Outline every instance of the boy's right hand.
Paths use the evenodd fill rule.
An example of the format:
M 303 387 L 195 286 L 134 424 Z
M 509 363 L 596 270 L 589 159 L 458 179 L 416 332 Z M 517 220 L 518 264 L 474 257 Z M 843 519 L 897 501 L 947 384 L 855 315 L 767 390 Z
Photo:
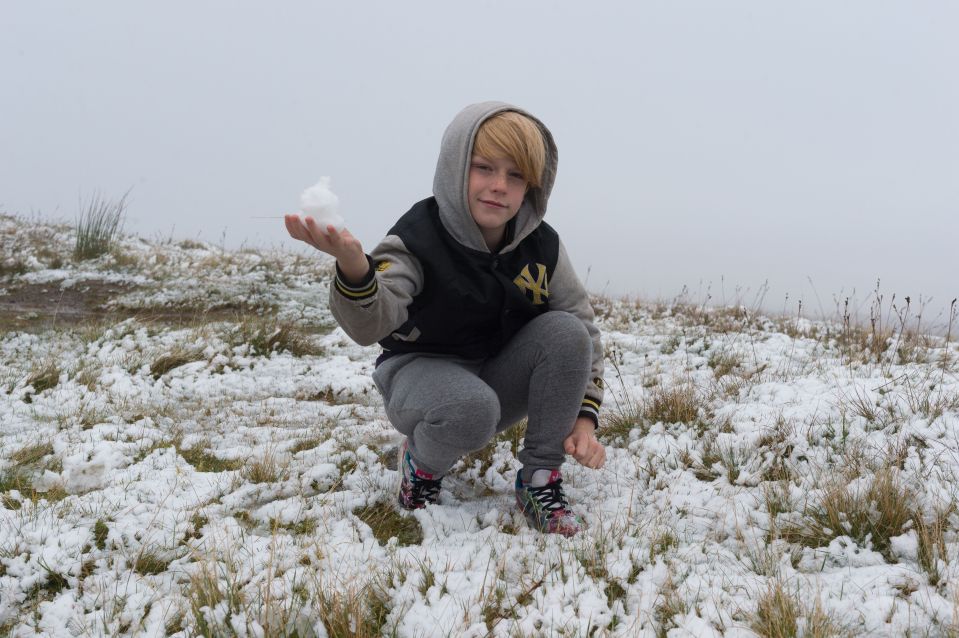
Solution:
M 345 228 L 341 231 L 337 231 L 334 226 L 328 224 L 325 235 L 320 226 L 311 215 L 301 219 L 299 214 L 287 214 L 284 218 L 287 230 L 291 237 L 309 244 L 315 248 L 334 257 L 343 273 L 349 282 L 359 282 L 366 276 L 369 270 L 369 264 L 359 241 Z

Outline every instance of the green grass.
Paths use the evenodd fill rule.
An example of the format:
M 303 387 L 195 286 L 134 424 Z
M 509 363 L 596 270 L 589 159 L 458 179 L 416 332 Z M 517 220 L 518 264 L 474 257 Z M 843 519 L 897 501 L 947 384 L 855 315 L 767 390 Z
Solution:
M 73 252 L 74 259 L 78 261 L 94 259 L 109 252 L 113 249 L 121 231 L 123 218 L 127 205 L 127 193 L 118 200 L 111 202 L 98 193 L 92 196 L 77 221 L 76 226 L 76 240 Z
M 395 537 L 400 546 L 417 545 L 421 543 L 423 539 L 422 529 L 418 521 L 412 515 L 399 513 L 393 503 L 381 501 L 361 508 L 354 509 L 353 514 L 370 527 L 375 538 L 382 544 Z
M 232 471 L 240 469 L 244 464 L 242 460 L 229 460 L 221 459 L 207 449 L 205 445 L 199 444 L 187 449 L 182 448 L 177 444 L 177 450 L 181 457 L 199 472 L 217 472 Z
M 94 525 L 93 531 L 94 541 L 97 548 L 101 550 L 104 550 L 106 546 L 106 540 L 109 533 L 109 529 L 106 523 L 102 519 L 98 519 Z

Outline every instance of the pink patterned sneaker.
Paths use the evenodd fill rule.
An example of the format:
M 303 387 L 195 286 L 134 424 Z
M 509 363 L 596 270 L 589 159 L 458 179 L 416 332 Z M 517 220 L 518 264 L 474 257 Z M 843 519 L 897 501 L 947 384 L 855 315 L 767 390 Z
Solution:
M 575 536 L 584 526 L 582 519 L 571 511 L 562 488 L 562 478 L 560 470 L 538 469 L 533 474 L 528 484 L 522 483 L 521 474 L 517 473 L 515 488 L 517 504 L 524 514 L 530 526 L 544 533 L 556 533 L 568 537 Z
M 408 510 L 423 508 L 428 504 L 437 504 L 443 477 L 427 473 L 415 467 L 408 449 L 408 442 L 405 440 L 399 451 L 399 470 L 401 474 L 401 482 L 398 500 L 401 507 Z

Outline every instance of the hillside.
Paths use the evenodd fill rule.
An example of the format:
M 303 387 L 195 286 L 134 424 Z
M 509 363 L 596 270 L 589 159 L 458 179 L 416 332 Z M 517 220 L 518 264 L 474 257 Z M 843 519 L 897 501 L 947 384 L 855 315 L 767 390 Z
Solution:
M 959 344 L 915 329 L 914 321 L 875 300 L 878 320 L 869 325 L 762 316 L 749 307 L 715 307 L 678 300 L 668 303 L 594 297 L 608 362 L 602 438 L 608 449 L 607 468 L 594 472 L 570 462 L 564 467 L 568 496 L 589 527 L 574 539 L 539 535 L 515 511 L 512 489 L 522 431 L 514 431 L 455 467 L 445 484 L 441 505 L 406 515 L 394 506 L 398 436 L 389 425 L 369 375 L 378 349 L 357 347 L 333 322 L 326 307 L 331 265 L 319 257 L 220 248 L 200 241 L 164 242 L 124 236 L 98 259 L 74 260 L 75 229 L 0 215 L 0 635 L 297 636 L 918 636 L 959 635 Z

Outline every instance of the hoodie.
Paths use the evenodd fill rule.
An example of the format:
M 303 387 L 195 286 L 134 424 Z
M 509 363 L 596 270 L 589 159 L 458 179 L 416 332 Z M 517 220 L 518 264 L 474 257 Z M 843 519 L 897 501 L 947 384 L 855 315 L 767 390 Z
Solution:
M 559 153 L 550 132 L 538 119 L 515 107 L 498 101 L 469 105 L 455 117 L 444 133 L 433 184 L 433 196 L 415 204 L 367 256 L 371 268 L 364 281 L 349 284 L 338 270 L 329 302 L 335 318 L 348 335 L 363 346 L 378 342 L 385 348 L 378 362 L 398 353 L 420 353 L 477 359 L 493 356 L 528 320 L 549 310 L 568 312 L 582 320 L 591 338 L 593 347 L 591 371 L 580 414 L 598 422 L 598 412 L 603 396 L 603 348 L 588 297 L 556 232 L 543 220 L 556 174 Z M 516 111 L 532 119 L 541 129 L 546 148 L 546 163 L 540 187 L 530 187 L 516 216 L 508 223 L 505 245 L 495 252 L 489 249 L 469 211 L 467 192 L 471 157 L 476 132 L 485 120 L 502 111 Z

